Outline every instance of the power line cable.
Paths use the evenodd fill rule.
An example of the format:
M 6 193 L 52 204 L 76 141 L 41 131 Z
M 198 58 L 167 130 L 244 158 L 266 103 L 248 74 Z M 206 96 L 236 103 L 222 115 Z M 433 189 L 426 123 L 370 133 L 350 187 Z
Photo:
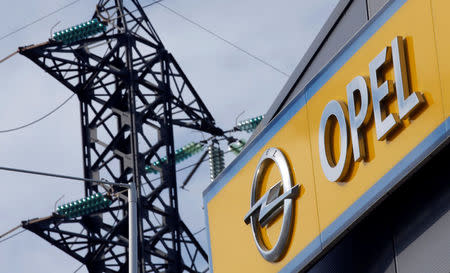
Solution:
M 193 164 L 192 164 L 181 168 L 175 171 L 178 172 L 179 172 L 187 169 L 193 167 L 198 164 L 198 162 Z M 161 179 L 160 177 L 156 178 L 155 178 L 151 180 L 148 181 L 151 182 L 157 181 Z M 203 162 L 201 163 L 209 161 L 209 157 L 208 159 L 206 159 L 200 162 Z M 226 154 L 232 152 L 231 150 L 229 151 L 224 152 L 224 154 Z M 1 170 L 1 166 L 0 168 Z
M 198 234 L 206 229 L 206 227 L 204 227 L 202 228 L 196 232 L 193 233 L 194 236 Z
M 75 93 L 68 97 L 68 98 L 55 108 L 46 114 L 39 118 L 35 120 L 24 125 L 13 128 L 2 130 L 0 130 L 0 133 L 6 133 L 19 130 L 30 126 L 43 120 L 51 115 L 58 110 L 63 106 L 71 99 L 72 99 L 75 94 Z
M 64 6 L 53 11 L 48 14 L 41 17 L 27 24 L 12 31 L 0 37 L 0 41 L 22 30 L 32 25 L 45 19 L 66 8 L 71 6 L 80 1 L 81 0 L 76 0 L 69 3 Z
M 0 166 L 0 170 L 30 174 L 37 175 L 52 177 L 54 177 L 64 179 L 81 181 L 94 183 L 105 184 L 115 186 L 119 186 L 127 188 L 130 186 L 128 184 L 120 183 L 116 183 L 105 180 L 98 180 L 86 178 L 77 177 L 71 176 L 52 173 L 36 171 L 23 169 L 12 168 L 8 167 Z
M 11 239 L 16 236 L 26 231 L 25 229 L 22 230 L 16 233 L 9 236 L 2 240 L 0 240 L 0 244 L 1 243 L 10 239 Z
M 73 273 L 75 273 L 79 271 L 84 265 L 85 264 L 81 264 Z
M 206 227 L 204 227 L 202 228 L 197 231 L 191 234 L 194 236 L 198 234 L 206 229 Z M 183 238 L 188 238 L 188 236 L 186 235 L 184 235 Z
M 156 3 L 169 11 L 190 23 L 194 25 L 215 37 L 220 40 L 235 48 L 256 60 L 263 64 L 280 73 L 288 77 L 289 77 L 289 74 L 285 72 L 271 64 L 259 57 L 240 47 L 221 36 L 210 30 L 189 18 L 185 16 L 171 8 L 159 2 Z
M 144 9 L 160 2 L 165 1 L 163 0 L 156 0 L 152 2 L 141 7 Z M 137 9 L 136 9 L 131 12 L 132 13 L 133 13 L 139 10 Z M 130 14 L 130 13 L 126 13 L 129 14 Z
M 75 94 L 75 93 L 71 95 L 64 101 L 54 109 L 48 113 L 41 117 L 27 124 L 17 127 L 9 129 L 4 130 L 0 130 L 0 133 L 5 133 L 22 129 L 32 125 L 46 118 L 58 110 L 63 106 L 71 99 L 72 99 Z M 70 64 L 70 65 L 68 69 L 63 76 L 65 78 L 66 76 L 73 64 Z M 7 59 L 6 58 L 2 60 L 1 59 L 0 64 L 3 60 Z M 106 56 L 106 51 L 105 54 Z
M 139 11 L 139 9 L 134 9 L 133 11 L 124 13 L 125 14 L 112 18 L 102 18 L 104 17 L 99 14 L 99 16 L 103 19 L 109 22 L 126 16 L 135 13 L 137 11 Z M 152 2 L 143 6 L 141 6 L 143 10 L 144 9 L 145 9 L 160 2 L 165 1 L 163 0 L 156 0 Z

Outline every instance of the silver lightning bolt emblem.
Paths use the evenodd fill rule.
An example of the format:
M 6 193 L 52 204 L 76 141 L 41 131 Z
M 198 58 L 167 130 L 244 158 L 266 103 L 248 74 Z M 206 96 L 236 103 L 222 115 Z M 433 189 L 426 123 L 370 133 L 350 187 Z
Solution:
M 257 201 L 246 215 L 244 221 L 247 225 L 250 224 L 250 220 L 252 215 L 256 215 L 258 217 L 258 221 L 262 228 L 266 226 L 277 216 L 283 211 L 284 200 L 289 199 L 295 199 L 299 194 L 299 186 L 298 184 L 293 187 L 288 191 L 282 194 L 281 192 L 282 188 L 281 181 L 271 187 L 264 195 L 264 196 Z

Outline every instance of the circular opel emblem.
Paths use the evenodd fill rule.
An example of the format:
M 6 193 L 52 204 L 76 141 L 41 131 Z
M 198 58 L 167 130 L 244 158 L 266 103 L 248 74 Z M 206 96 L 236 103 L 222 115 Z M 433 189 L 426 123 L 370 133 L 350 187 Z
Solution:
M 285 252 L 290 240 L 293 223 L 293 210 L 294 212 L 293 201 L 299 196 L 299 184 L 293 186 L 292 178 L 290 168 L 286 159 L 282 152 L 276 148 L 269 148 L 264 153 L 258 163 L 253 179 L 251 195 L 250 210 L 244 218 L 244 222 L 251 225 L 254 239 L 258 249 L 262 256 L 267 260 L 271 262 L 279 261 Z M 262 239 L 261 228 L 266 226 L 274 220 L 280 213 L 283 213 L 281 231 L 275 245 L 270 249 Z M 267 169 L 271 162 L 274 162 L 280 171 L 282 180 L 269 189 L 259 200 L 256 199 L 261 190 L 262 180 Z

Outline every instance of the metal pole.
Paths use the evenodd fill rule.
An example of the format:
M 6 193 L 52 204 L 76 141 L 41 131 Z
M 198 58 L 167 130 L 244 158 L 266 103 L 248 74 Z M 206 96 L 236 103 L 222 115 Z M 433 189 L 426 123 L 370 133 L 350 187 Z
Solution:
M 128 217 L 129 227 L 129 260 L 129 273 L 138 273 L 138 243 L 137 220 L 137 196 L 136 185 L 133 181 L 129 183 L 128 194 L 128 199 L 129 197 L 128 203 L 129 213 Z

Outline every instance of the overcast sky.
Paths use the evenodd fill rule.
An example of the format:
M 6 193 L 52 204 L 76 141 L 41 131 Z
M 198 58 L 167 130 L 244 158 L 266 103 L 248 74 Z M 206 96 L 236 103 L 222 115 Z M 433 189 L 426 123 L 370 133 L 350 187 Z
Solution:
M 157 5 L 153 5 L 145 10 L 168 50 L 172 52 L 221 128 L 226 129 L 233 127 L 237 115 L 245 110 L 241 118 L 249 118 L 265 113 L 287 80 L 287 77 L 262 64 L 213 36 Z M 222 1 L 216 0 L 193 0 L 189 1 L 165 0 L 165 4 L 244 49 L 265 60 L 286 73 L 291 73 L 339 0 L 281 0 L 277 1 L 261 0 Z M 5 166 L 51 172 L 82 177 L 81 138 L 78 101 L 75 96 L 71 101 L 50 117 L 34 125 L 19 131 L 0 134 L 0 166 Z M 18 55 L 0 65 L 0 131 L 24 124 L 44 115 L 71 95 L 68 90 L 23 56 Z M 22 220 L 50 215 L 57 199 L 64 195 L 63 202 L 69 202 L 83 197 L 83 185 L 68 181 L 30 175 L 16 174 L 0 171 L 0 184 L 3 190 L 0 200 L 0 234 L 19 224 Z M 0 243 L 0 272 L 16 273 L 31 272 L 73 272 L 80 264 L 75 260 L 32 233 L 27 231 L 8 241 Z M 22 46 L 47 40 L 52 26 L 59 21 L 58 29 L 65 28 L 90 19 L 97 1 L 81 0 L 73 5 L 0 41 L 0 59 Z M 40 0 L 36 1 L 8 1 L 8 6 L 3 10 L 0 31 L 1 37 L 73 1 L 63 0 Z M 209 183 L 209 164 L 203 164 L 188 187 L 189 191 L 180 190 L 179 199 L 182 217 L 194 233 L 204 226 L 201 193 Z M 203 137 L 200 133 L 191 132 L 176 137 L 176 148 Z M 205 231 L 196 236 L 206 249 Z M 178 178 L 181 183 L 186 172 L 179 172 Z M 143 6 L 152 0 L 141 0 Z M 183 165 L 195 163 L 194 158 Z M 234 158 L 228 155 L 227 162 Z M 88 272 L 84 267 L 79 272 Z M 248 138 L 246 134 L 239 135 Z

